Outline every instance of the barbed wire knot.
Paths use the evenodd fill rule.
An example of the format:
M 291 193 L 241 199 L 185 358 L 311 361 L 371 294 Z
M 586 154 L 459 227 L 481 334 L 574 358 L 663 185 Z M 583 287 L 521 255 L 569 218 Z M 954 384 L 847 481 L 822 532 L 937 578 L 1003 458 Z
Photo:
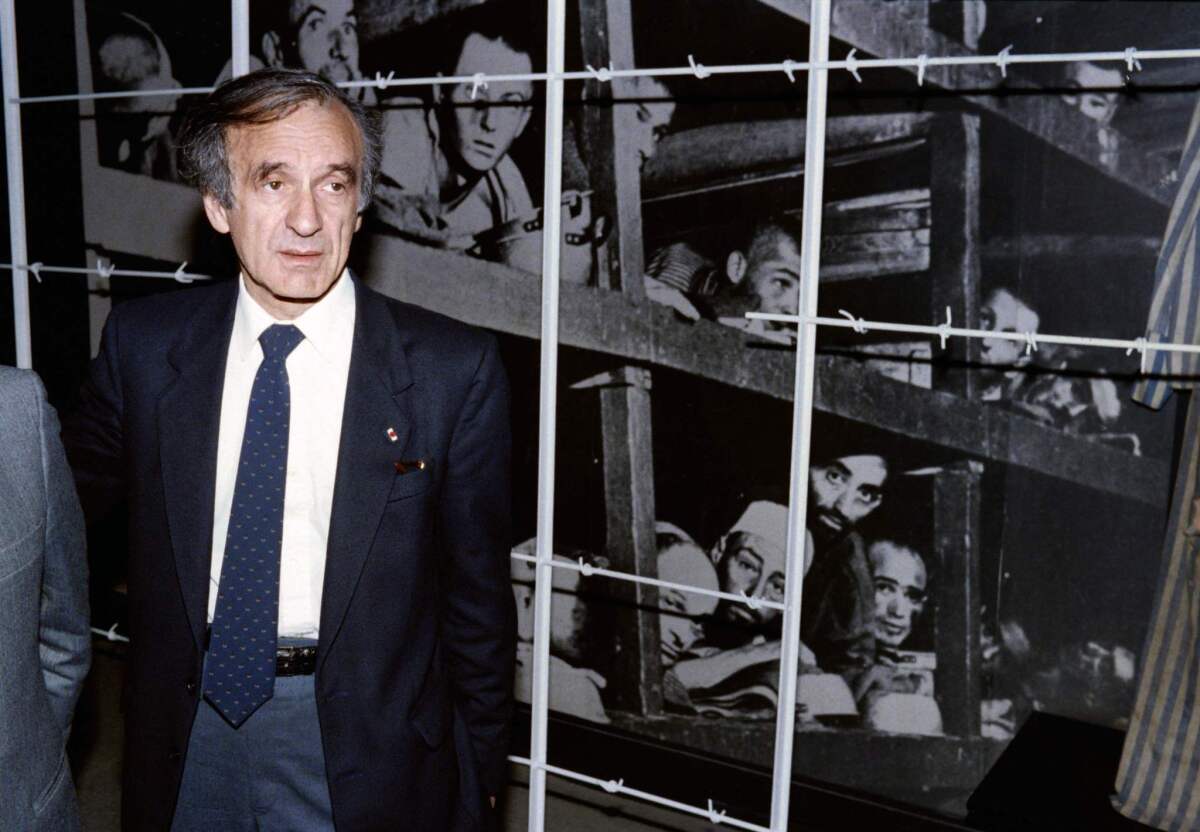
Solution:
M 1009 63 L 1011 52 L 1013 45 L 1011 44 L 999 51 L 996 58 L 996 64 L 1000 71 L 1002 78 L 1007 78 L 1007 67 Z
M 858 83 L 862 83 L 862 79 L 858 69 L 858 62 L 856 56 L 857 49 L 852 47 L 845 59 L 846 67 L 847 71 L 851 74 Z

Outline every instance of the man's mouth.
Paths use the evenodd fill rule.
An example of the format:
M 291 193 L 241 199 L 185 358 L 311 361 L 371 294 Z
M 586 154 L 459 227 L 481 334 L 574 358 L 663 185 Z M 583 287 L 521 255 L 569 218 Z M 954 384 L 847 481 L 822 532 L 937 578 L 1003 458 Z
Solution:
M 329 79 L 336 82 L 358 80 L 356 71 L 346 61 L 331 61 L 323 65 L 319 73 Z
M 845 526 L 844 520 L 830 513 L 824 512 L 819 512 L 817 516 L 817 520 L 833 531 L 841 531 Z
M 495 145 L 484 140 L 477 139 L 472 142 L 472 145 L 475 150 L 484 154 L 490 157 L 495 154 L 497 148 Z
M 312 265 L 320 261 L 323 256 L 323 252 L 319 250 L 291 249 L 289 250 L 283 250 L 279 252 L 282 258 L 289 264 L 299 266 Z
M 885 621 L 881 621 L 880 625 L 885 634 L 896 639 L 905 633 L 905 628 L 900 625 L 890 623 Z

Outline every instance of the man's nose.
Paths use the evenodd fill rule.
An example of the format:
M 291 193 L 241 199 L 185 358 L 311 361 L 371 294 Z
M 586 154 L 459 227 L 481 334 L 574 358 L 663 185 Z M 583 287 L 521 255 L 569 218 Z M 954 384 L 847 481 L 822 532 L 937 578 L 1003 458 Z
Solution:
M 330 56 L 339 59 L 346 59 L 345 38 L 341 32 L 335 29 L 331 34 L 330 39 Z
M 305 188 L 299 190 L 290 208 L 287 219 L 288 227 L 299 236 L 306 237 L 313 235 L 321 229 L 321 220 L 314 195 L 309 189 Z
M 490 105 L 486 104 L 482 104 L 478 109 L 478 123 L 481 128 L 490 132 L 493 130 L 492 121 L 495 116 Z

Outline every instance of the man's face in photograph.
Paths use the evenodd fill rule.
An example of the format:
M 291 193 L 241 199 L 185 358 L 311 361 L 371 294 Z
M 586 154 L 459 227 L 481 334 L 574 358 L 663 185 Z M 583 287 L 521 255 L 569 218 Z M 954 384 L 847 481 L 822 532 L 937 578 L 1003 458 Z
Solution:
M 874 613 L 872 627 L 874 636 L 879 643 L 893 647 L 901 646 L 910 636 L 916 619 L 923 611 L 926 600 L 927 577 L 924 562 L 915 552 L 888 541 L 878 541 L 870 547 L 869 555 L 874 591 Z
M 1069 64 L 1066 71 L 1067 79 L 1066 84 L 1079 92 L 1061 96 L 1066 103 L 1103 127 L 1111 122 L 1119 103 L 1119 93 L 1115 90 L 1123 85 L 1124 80 L 1121 70 L 1115 66 L 1102 66 L 1088 62 L 1081 61 Z
M 638 100 L 636 115 L 636 128 L 633 134 L 633 142 L 638 159 L 639 169 L 644 167 L 646 163 L 656 152 L 658 143 L 666 132 L 674 115 L 675 103 L 670 98 L 670 93 L 662 83 L 651 77 L 644 76 L 634 79 L 634 91 Z
M 441 108 L 442 147 L 453 164 L 460 166 L 460 173 L 484 174 L 497 165 L 524 130 L 529 118 L 533 87 L 530 81 L 491 82 L 487 86 L 479 85 L 472 98 L 472 83 L 456 84 Z M 529 55 L 516 51 L 501 40 L 491 40 L 473 32 L 464 41 L 460 56 L 453 72 L 454 76 L 472 76 L 477 73 L 498 74 L 529 74 L 533 68 Z
M 887 467 L 884 459 L 876 455 L 851 455 L 838 458 L 825 466 L 810 466 L 810 516 L 809 527 L 816 539 L 827 542 L 841 538 L 879 506 L 882 500 L 882 489 L 887 477 Z
M 358 23 L 353 0 L 292 0 L 289 7 L 289 20 L 295 33 L 294 40 L 297 56 L 303 68 L 336 82 L 357 80 L 361 78 L 359 63 Z
M 980 327 L 985 330 L 1016 333 L 1037 332 L 1039 317 L 1032 309 L 1006 290 L 997 290 L 990 294 L 980 309 Z M 981 342 L 981 359 L 984 364 L 1001 366 L 1022 364 L 1026 346 L 1023 341 L 993 338 L 983 338 Z
M 786 554 L 772 543 L 761 536 L 750 532 L 738 532 L 730 535 L 717 570 L 722 591 L 777 602 L 783 602 L 785 585 L 784 567 Z M 724 621 L 761 628 L 775 621 L 780 610 L 768 608 L 751 609 L 749 605 L 722 599 L 717 606 L 716 616 Z
M 776 314 L 797 314 L 802 264 L 799 244 L 787 234 L 778 230 L 771 230 L 755 237 L 746 256 L 747 260 L 745 280 L 750 291 L 757 299 L 757 311 Z M 774 329 L 795 328 L 788 324 L 773 322 L 767 326 Z

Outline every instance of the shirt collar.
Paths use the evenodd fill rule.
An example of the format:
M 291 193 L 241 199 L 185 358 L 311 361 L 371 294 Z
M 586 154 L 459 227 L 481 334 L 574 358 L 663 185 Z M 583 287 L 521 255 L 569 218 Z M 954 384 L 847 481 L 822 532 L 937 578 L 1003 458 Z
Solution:
M 230 344 L 230 354 L 242 362 L 262 356 L 258 339 L 269 326 L 279 323 L 290 323 L 296 325 L 322 358 L 331 362 L 347 351 L 352 339 L 356 304 L 353 284 L 347 267 L 325 296 L 292 321 L 277 321 L 252 298 L 246 288 L 244 274 L 239 273 L 237 301 L 234 326 Z

